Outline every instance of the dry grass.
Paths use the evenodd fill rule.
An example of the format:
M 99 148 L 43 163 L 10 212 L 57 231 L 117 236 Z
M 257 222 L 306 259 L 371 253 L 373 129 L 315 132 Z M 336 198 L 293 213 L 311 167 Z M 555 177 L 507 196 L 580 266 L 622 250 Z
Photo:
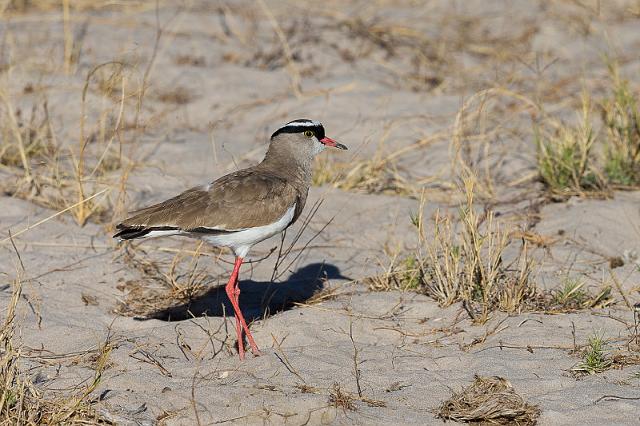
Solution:
M 80 106 L 80 117 L 76 123 L 65 122 L 63 127 L 55 120 L 67 106 L 63 102 L 52 105 L 48 102 L 49 93 L 59 89 L 40 84 L 27 83 L 23 91 L 24 98 L 19 97 L 12 88 L 11 72 L 3 72 L 3 81 L 0 87 L 0 112 L 2 116 L 0 154 L 3 175 L 2 189 L 5 193 L 28 200 L 48 208 L 66 211 L 80 227 L 88 222 L 109 223 L 124 210 L 127 180 L 135 166 L 136 148 L 145 123 L 140 119 L 145 90 L 148 85 L 149 71 L 156 57 L 152 54 L 144 74 L 125 60 L 116 59 L 97 64 L 88 70 L 77 66 L 82 43 L 83 31 L 74 18 L 83 13 L 97 11 L 139 12 L 159 7 L 159 3 L 150 0 L 128 2 L 122 5 L 107 1 L 45 1 L 13 0 L 2 4 L 4 16 L 37 12 L 56 12 L 62 20 L 63 55 L 60 62 L 51 57 L 46 69 L 47 74 L 57 74 L 69 83 L 68 101 Z M 30 67 L 12 56 L 6 67 L 20 69 Z M 30 115 L 22 109 L 25 103 L 32 103 Z M 78 129 L 74 136 L 69 129 Z M 79 78 L 85 82 L 78 87 Z
M 635 366 L 640 365 L 640 346 L 638 338 L 638 315 L 634 311 L 634 325 L 627 324 L 628 336 L 620 338 L 609 339 L 605 339 L 604 332 L 594 332 L 587 337 L 586 344 L 579 346 L 575 344 L 575 334 L 574 337 L 574 349 L 571 353 L 580 355 L 581 360 L 574 365 L 570 370 L 573 375 L 577 377 L 588 375 L 598 374 L 611 369 L 623 369 L 629 366 Z M 627 306 L 633 310 L 635 309 L 631 306 Z
M 465 79 L 465 70 L 478 76 L 489 75 L 496 65 L 505 66 L 512 65 L 529 51 L 530 42 L 539 29 L 530 19 L 523 19 L 517 30 L 506 37 L 487 30 L 482 19 L 474 19 L 454 9 L 447 13 L 419 13 L 414 16 L 391 16 L 380 9 L 381 3 L 375 2 L 355 11 L 347 3 L 333 2 L 327 6 L 314 2 L 305 6 L 295 2 L 260 4 L 265 20 L 256 24 L 256 11 L 241 10 L 232 4 L 224 9 L 225 37 L 238 38 L 246 52 L 236 51 L 227 54 L 227 60 L 253 67 L 273 70 L 285 68 L 291 78 L 295 97 L 305 96 L 303 77 L 317 73 L 322 65 L 318 59 L 328 54 L 347 64 L 364 62 L 373 66 L 376 71 L 372 77 L 392 89 L 420 92 L 442 91 L 462 86 L 485 87 L 490 84 L 485 76 L 471 82 Z M 231 14 L 240 15 L 244 21 L 252 23 L 243 32 L 234 23 Z M 471 57 L 472 69 L 468 69 L 463 57 Z M 442 31 L 429 32 L 428 28 L 441 28 Z M 260 39 L 260 34 L 271 36 Z M 261 43 L 249 42 L 258 39 Z
M 99 10 L 119 10 L 128 11 L 141 10 L 154 7 L 154 2 L 149 0 L 131 0 L 123 3 L 110 0 L 74 0 L 66 2 L 69 3 L 67 7 L 73 11 L 84 12 Z M 61 7 L 61 0 L 10 0 L 3 3 L 5 13 L 26 14 L 36 12 L 45 12 L 60 11 Z
M 570 370 L 573 375 L 577 377 L 602 373 L 611 369 L 623 369 L 629 366 L 635 366 L 640 365 L 640 345 L 638 344 L 637 315 L 634 315 L 634 325 L 626 325 L 630 335 L 621 339 L 615 339 L 605 340 L 603 332 L 594 332 L 587 337 L 586 344 L 579 346 L 575 344 L 575 334 L 574 337 L 574 349 L 571 353 L 580 355 L 581 360 L 574 365 Z
M 187 253 L 180 251 L 176 253 L 168 264 L 163 263 L 149 258 L 145 252 L 139 248 L 133 249 L 127 245 L 122 252 L 123 259 L 130 267 L 140 272 L 140 279 L 128 281 L 119 285 L 118 288 L 125 293 L 124 297 L 116 307 L 114 311 L 121 315 L 141 317 L 147 317 L 151 315 L 188 302 L 204 294 L 207 290 L 210 283 L 217 278 L 208 274 L 205 268 L 199 266 L 202 255 L 201 249 L 204 243 L 200 242 L 193 253 Z
M 603 309 L 615 304 L 611 286 L 606 285 L 595 291 L 586 289 L 584 280 L 569 276 L 562 278 L 560 288 L 546 291 L 539 290 L 531 280 L 535 265 L 528 259 L 525 242 L 518 258 L 505 267 L 501 259 L 508 242 L 506 235 L 496 241 L 496 236 L 487 236 L 486 232 L 500 232 L 498 227 L 491 228 L 488 221 L 486 231 L 481 232 L 475 240 L 469 238 L 473 233 L 467 228 L 466 241 L 482 242 L 488 246 L 478 245 L 480 251 L 468 250 L 475 245 L 465 243 L 464 231 L 460 234 L 455 232 L 450 218 L 435 216 L 435 236 L 430 245 L 422 248 L 426 256 L 419 251 L 392 259 L 384 272 L 364 280 L 370 289 L 376 291 L 398 290 L 419 292 L 430 296 L 443 307 L 462 301 L 466 310 L 475 321 L 484 323 L 494 309 L 510 313 L 529 311 L 551 314 L 574 312 L 587 309 Z M 481 253 L 490 246 L 493 250 L 493 256 Z
M 474 201 L 474 188 L 476 179 L 465 179 L 462 191 L 466 200 L 459 205 L 455 216 L 436 213 L 433 219 L 433 227 L 428 227 L 422 214 L 424 210 L 424 197 L 418 214 L 410 218 L 417 230 L 419 243 L 416 248 L 402 254 L 393 254 L 382 273 L 362 280 L 373 291 L 398 290 L 420 292 L 432 298 L 444 307 L 460 301 L 474 322 L 485 323 L 493 311 L 498 310 L 510 313 L 533 311 L 548 313 L 565 313 L 585 309 L 603 309 L 615 303 L 611 286 L 604 286 L 595 292 L 585 289 L 585 281 L 567 275 L 561 279 L 562 287 L 556 290 L 542 291 L 537 288 L 533 280 L 535 266 L 529 255 L 529 244 L 521 231 L 498 221 L 491 210 L 480 212 Z M 507 256 L 512 260 L 506 261 Z
M 329 402 L 336 408 L 340 408 L 346 410 L 355 411 L 356 407 L 353 398 L 350 393 L 346 393 L 341 390 L 340 384 L 336 382 L 331 389 L 329 393 Z
M 389 19 L 347 16 L 330 12 L 325 12 L 333 15 L 328 27 L 337 29 L 352 42 L 351 46 L 358 50 L 350 49 L 345 46 L 333 46 L 344 60 L 349 61 L 370 57 L 375 59 L 385 70 L 390 77 L 387 83 L 393 86 L 418 91 L 427 91 L 435 89 L 443 84 L 445 72 L 453 63 L 453 58 L 448 47 L 444 45 L 443 40 L 435 40 L 423 33 L 403 24 Z M 399 66 L 398 62 L 406 61 L 405 66 Z
M 640 365 L 640 355 L 637 351 L 635 352 L 630 352 L 618 352 L 610 354 L 611 363 L 614 368 L 623 368 L 629 366 L 636 366 Z
M 51 135 L 47 102 L 35 103 L 29 112 L 24 113 L 20 110 L 15 111 L 5 93 L 1 94 L 4 105 L 1 118 L 3 123 L 9 123 L 9 126 L 2 127 L 2 140 L 7 141 L 0 146 L 0 164 L 10 167 L 21 168 L 27 176 L 31 177 L 31 165 L 29 160 L 39 163 L 54 161 L 58 150 Z
M 0 130 L 3 140 L 0 150 L 0 163 L 11 178 L 4 179 L 2 188 L 5 192 L 49 208 L 68 211 L 79 226 L 83 226 L 87 221 L 108 222 L 112 217 L 110 212 L 119 211 L 117 204 L 123 201 L 122 193 L 134 163 L 126 157 L 123 144 L 122 131 L 127 103 L 126 78 L 121 66 L 97 66 L 87 74 L 85 84 L 80 94 L 82 109 L 78 146 L 60 142 L 53 123 L 46 97 L 34 101 L 29 115 L 14 107 L 10 97 L 0 88 L 2 123 Z M 89 100 L 95 94 L 99 94 L 105 101 L 94 122 L 90 122 L 86 116 Z M 119 93 L 118 101 L 114 103 L 112 98 L 115 92 Z M 104 194 L 97 198 L 90 197 L 100 191 Z M 109 196 L 112 191 L 116 197 Z M 133 146 L 128 152 L 133 153 Z
M 422 187 L 428 182 L 433 181 L 434 177 L 418 178 L 410 175 L 409 170 L 398 165 L 404 160 L 420 155 L 424 155 L 424 150 L 437 141 L 447 136 L 443 131 L 417 140 L 411 144 L 399 149 L 390 150 L 386 145 L 393 129 L 398 126 L 402 125 L 402 120 L 397 120 L 385 125 L 384 132 L 377 142 L 375 150 L 369 159 L 351 159 L 346 161 L 327 155 L 319 156 L 316 160 L 312 184 L 318 186 L 327 185 L 347 191 L 353 191 L 371 194 L 389 194 L 403 196 L 411 198 L 418 198 Z M 369 141 L 365 141 L 364 145 L 368 145 Z
M 92 424 L 109 424 L 96 410 L 96 400 L 92 395 L 102 380 L 102 375 L 108 364 L 111 347 L 108 339 L 95 354 L 92 360 L 94 375 L 87 385 L 77 387 L 70 393 L 63 394 L 40 390 L 30 379 L 34 372 L 27 373 L 23 370 L 25 361 L 21 345 L 16 342 L 14 335 L 16 331 L 16 311 L 22 292 L 22 282 L 19 276 L 12 282 L 12 297 L 7 307 L 6 316 L 0 332 L 0 423 L 5 424 L 34 425 L 49 424 L 71 424 L 75 425 Z
M 629 82 L 621 78 L 617 64 L 613 60 L 609 63 L 611 87 L 609 98 L 602 103 L 602 117 L 606 130 L 606 137 L 604 167 L 607 178 L 611 184 L 624 188 L 637 187 L 640 182 L 640 108 L 639 101 L 633 93 L 629 86 Z
M 530 279 L 532 264 L 527 255 L 527 246 L 525 241 L 517 258 L 506 265 L 503 260 L 506 249 L 510 242 L 509 233 L 502 230 L 491 211 L 479 216 L 474 205 L 472 184 L 467 180 L 465 189 L 467 197 L 466 205 L 459 206 L 459 217 L 462 227 L 461 234 L 455 235 L 450 218 L 437 216 L 435 220 L 435 232 L 432 244 L 426 243 L 427 237 L 423 236 L 427 257 L 426 292 L 445 306 L 459 300 L 463 300 L 474 320 L 485 322 L 492 310 L 499 309 L 509 312 L 518 312 L 535 291 Z
M 423 272 L 423 266 L 414 254 L 410 254 L 403 258 L 396 257 L 391 260 L 383 273 L 375 276 L 365 278 L 366 283 L 371 290 L 376 291 L 388 291 L 392 289 L 404 291 L 419 291 L 423 288 L 425 276 Z
M 488 89 L 480 90 L 467 99 L 457 112 L 452 130 L 453 136 L 450 147 L 452 172 L 460 179 L 474 180 L 477 199 L 494 201 L 500 197 L 500 189 L 507 187 L 517 187 L 529 182 L 535 177 L 535 173 L 526 169 L 515 177 L 503 176 L 502 171 L 505 160 L 513 156 L 514 150 L 513 143 L 530 138 L 531 128 L 522 126 L 522 114 L 534 117 L 541 113 L 540 106 L 528 96 L 503 87 L 495 87 Z M 527 153 L 527 147 L 523 145 L 517 149 Z M 503 143 L 505 139 L 510 141 L 508 146 Z
M 183 66 L 202 67 L 206 66 L 206 59 L 202 56 L 197 56 L 186 54 L 181 54 L 174 57 L 174 62 L 176 65 Z
M 307 299 L 303 302 L 299 302 L 293 303 L 297 306 L 310 306 L 320 304 L 324 302 L 336 299 L 338 296 L 346 294 L 345 292 L 340 290 L 338 287 L 333 287 L 325 284 L 323 287 L 317 290 Z
M 594 168 L 592 151 L 596 136 L 594 132 L 591 116 L 591 107 L 588 95 L 583 93 L 582 113 L 578 116 L 578 125 L 572 126 L 556 123 L 555 129 L 551 131 L 545 130 L 540 127 L 536 128 L 536 143 L 538 150 L 538 168 L 542 180 L 551 192 L 563 196 L 578 194 L 583 194 L 587 191 L 599 189 L 602 185 Z
M 586 282 L 576 277 L 565 276 L 561 282 L 561 287 L 556 290 L 552 290 L 543 295 L 539 295 L 536 304 L 539 309 L 548 313 L 555 312 L 570 312 L 585 309 L 600 309 L 608 307 L 615 302 L 612 295 L 612 290 L 610 286 L 605 286 L 595 293 L 584 288 Z
M 188 89 L 184 87 L 179 86 L 175 87 L 165 89 L 158 90 L 155 96 L 158 101 L 169 104 L 180 105 L 184 105 L 190 103 L 195 97 L 193 93 Z
M 442 403 L 436 412 L 436 417 L 451 421 L 485 424 L 502 424 L 535 425 L 540 414 L 538 406 L 527 403 L 521 396 L 517 394 L 508 380 L 497 376 L 489 377 L 476 376 L 473 383 L 459 392 L 454 392 L 450 399 Z
M 294 388 L 298 389 L 301 393 L 312 394 L 327 394 L 329 404 L 336 408 L 340 408 L 344 411 L 348 410 L 356 412 L 358 407 L 355 402 L 362 402 L 366 404 L 370 407 L 386 407 L 385 401 L 370 398 L 353 393 L 344 391 L 339 382 L 334 382 L 330 388 L 321 388 L 301 383 L 296 384 Z
M 414 184 L 409 182 L 399 171 L 395 162 L 392 158 L 376 155 L 374 158 L 353 163 L 341 163 L 325 157 L 318 158 L 314 171 L 313 184 L 319 186 L 327 184 L 333 187 L 348 191 L 357 191 L 372 194 L 389 194 L 416 197 L 418 189 Z
M 527 245 L 525 241 L 518 256 L 507 264 L 503 259 L 510 242 L 510 232 L 503 231 L 491 211 L 479 214 L 474 203 L 473 180 L 465 180 L 463 190 L 467 201 L 458 207 L 458 219 L 462 229 L 457 233 L 452 217 L 435 214 L 433 234 L 428 236 L 422 213 L 411 219 L 417 229 L 419 245 L 413 252 L 399 261 L 395 258 L 385 273 L 366 280 L 370 288 L 377 290 L 397 289 L 418 291 L 431 297 L 443 307 L 462 300 L 471 317 L 482 324 L 487 321 L 491 312 L 498 309 L 508 312 L 519 312 L 533 297 L 536 291 L 530 279 L 533 265 L 527 254 Z
M 613 60 L 608 60 L 609 74 L 609 84 L 607 96 L 598 102 L 604 129 L 596 129 L 593 123 L 591 101 L 587 92 L 583 91 L 582 110 L 575 125 L 558 122 L 548 116 L 543 122 L 552 129 L 545 129 L 541 126 L 536 127 L 535 131 L 538 150 L 538 169 L 542 180 L 553 194 L 562 196 L 575 195 L 605 195 L 608 188 L 619 189 L 635 189 L 640 183 L 640 108 L 638 98 L 630 87 L 629 83 L 620 76 L 618 64 Z
M 452 9 L 448 14 L 430 13 L 399 17 L 381 13 L 374 7 L 368 7 L 360 13 L 354 13 L 343 7 L 336 7 L 332 10 L 325 7 L 314 12 L 328 17 L 323 33 L 331 34 L 337 31 L 338 36 L 350 43 L 326 43 L 325 49 L 333 49 L 346 63 L 367 60 L 374 62 L 382 72 L 381 81 L 391 88 L 419 92 L 439 92 L 462 86 L 466 88 L 486 87 L 492 83 L 480 77 L 473 81 L 465 80 L 469 73 L 476 75 L 491 74 L 488 69 L 498 66 L 512 64 L 528 51 L 531 41 L 538 29 L 536 24 L 525 18 L 517 24 L 517 31 L 511 31 L 508 37 L 487 30 L 482 19 L 475 19 Z M 473 58 L 473 69 L 468 69 L 462 57 Z M 423 10 L 438 9 L 434 4 Z M 428 28 L 437 28 L 441 30 L 429 32 Z
M 533 86 L 541 86 L 541 102 L 566 96 L 573 89 L 559 90 L 563 68 L 541 77 L 523 71 L 518 62 L 531 63 L 530 41 L 541 33 L 534 16 L 505 35 L 490 16 L 463 17 L 464 6 L 443 14 L 436 8 L 416 26 L 409 15 L 383 14 L 385 3 L 372 2 L 349 14 L 333 13 L 334 6 L 322 7 L 330 16 L 320 23 L 311 3 L 307 16 L 286 4 L 292 18 L 285 21 L 276 11 L 279 2 L 259 2 L 268 18 L 254 16 L 255 10 L 240 11 L 244 5 L 222 5 L 210 28 L 197 26 L 180 30 L 190 49 L 198 50 L 197 38 L 204 36 L 224 40 L 224 48 L 240 56 L 249 53 L 240 63 L 266 71 L 287 67 L 294 96 L 308 101 L 305 84 L 326 86 L 342 71 L 346 64 L 331 68 L 333 58 L 354 64 L 353 71 L 365 70 L 389 88 L 454 95 L 496 85 L 534 91 Z M 89 80 L 88 97 L 75 97 L 87 103 L 84 131 L 78 138 L 59 138 L 48 116 L 46 96 L 36 102 L 31 113 L 9 99 L 2 111 L 0 158 L 5 170 L 18 179 L 9 192 L 57 209 L 69 209 L 78 224 L 109 221 L 111 211 L 123 205 L 127 177 L 134 166 L 134 154 L 127 149 L 137 141 L 127 133 L 131 128 L 139 136 L 145 126 L 132 118 L 134 110 L 137 118 L 145 87 L 149 87 L 154 110 L 161 101 L 167 109 L 189 103 L 195 92 L 187 92 L 181 87 L 166 89 L 144 83 L 134 90 L 127 68 L 114 65 L 99 68 Z M 460 208 L 451 215 L 439 214 L 427 232 L 424 218 L 414 218 L 420 237 L 420 248 L 393 257 L 386 272 L 371 286 L 424 292 L 444 306 L 459 301 L 478 322 L 485 321 L 495 308 L 514 313 L 540 300 L 546 310 L 560 311 L 606 306 L 612 301 L 605 288 L 599 294 L 588 293 L 583 282 L 567 281 L 561 289 L 540 298 L 532 283 L 532 269 L 525 244 L 519 245 L 514 231 L 491 212 L 478 207 L 479 192 L 494 197 L 503 186 L 497 187 L 488 179 L 498 164 L 461 145 L 460 149 L 470 167 L 484 168 L 486 179 L 473 179 L 475 195 L 463 192 Z M 577 125 L 564 124 L 539 131 L 540 173 L 555 194 L 583 194 L 599 188 L 594 128 L 582 115 Z M 421 188 L 391 146 L 363 160 L 330 163 L 322 157 L 313 183 L 329 185 L 349 191 L 417 197 Z M 138 314 L 191 300 L 203 291 L 211 278 L 198 265 L 198 258 L 180 255 L 163 265 L 134 261 L 158 290 L 154 295 L 137 291 L 138 282 L 126 284 L 126 305 Z M 83 19 L 74 12 L 123 10 L 144 3 L 82 0 L 9 0 L 6 16 L 34 12 L 57 14 L 66 9 L 60 45 L 63 72 L 70 76 L 88 62 L 79 61 L 80 42 L 74 39 L 73 23 Z M 611 144 L 605 155 L 604 175 L 614 186 L 631 187 L 636 179 L 634 143 L 628 143 L 634 119 L 629 87 L 602 112 Z M 514 118 L 524 110 L 507 102 L 498 109 L 485 109 L 486 121 L 477 113 L 464 118 L 464 131 L 454 133 L 480 153 L 493 148 L 506 138 L 511 150 L 518 137 L 492 124 Z M 510 395 L 469 407 L 453 406 L 446 418 L 490 422 L 518 422 L 522 400 L 512 409 Z M 469 391 L 472 404 L 491 393 L 508 394 L 512 387 L 500 379 L 477 378 Z M 322 392 L 331 404 L 344 410 L 355 409 L 358 399 L 336 386 Z M 580 34 L 596 35 L 598 30 L 589 16 L 556 14 Z M 294 99 L 279 99 L 246 119 L 247 123 L 275 108 L 280 114 L 303 105 Z M 205 61 L 199 56 L 182 55 L 171 58 L 179 66 L 203 67 Z M 389 114 L 431 114 L 431 105 L 417 108 L 390 108 Z M 320 100 L 304 104 L 330 111 L 335 95 L 327 91 L 325 107 Z M 328 289 L 309 300 L 309 305 L 335 296 L 335 289 Z M 254 29 L 266 30 L 272 44 L 266 46 L 259 37 L 250 37 Z M 111 191 L 104 199 L 84 200 L 104 189 Z M 420 158 L 431 153 L 415 149 L 406 153 Z M 228 115 L 228 122 L 244 123 L 236 113 Z M 109 16 L 91 16 L 93 27 Z M 531 408 L 531 416 L 520 423 L 535 422 L 536 410 Z M 557 11 L 559 2 L 550 2 L 544 9 Z M 589 9 L 590 5 L 568 3 L 579 9 Z M 423 28 L 438 28 L 436 33 L 427 33 Z M 523 139 L 530 142 L 530 128 Z M 325 61 L 322 68 L 312 61 Z M 75 129 L 79 123 L 64 123 Z M 279 272 L 289 270 L 285 262 Z M 304 81 L 311 74 L 319 78 Z M 208 65 L 215 71 L 216 60 Z M 143 45 L 135 49 L 145 54 Z

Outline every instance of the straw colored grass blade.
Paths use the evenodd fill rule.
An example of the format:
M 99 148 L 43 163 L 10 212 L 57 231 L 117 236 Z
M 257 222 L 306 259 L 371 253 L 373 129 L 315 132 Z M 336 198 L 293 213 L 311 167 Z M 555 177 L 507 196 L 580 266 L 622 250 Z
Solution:
M 540 410 L 538 406 L 527 403 L 521 396 L 517 394 L 508 380 L 497 376 L 489 377 L 483 377 L 476 375 L 473 383 L 459 392 L 454 392 L 450 399 L 443 402 L 436 412 L 436 417 L 446 420 L 473 423 L 510 425 L 514 424 L 521 425 L 535 425 L 540 414 Z

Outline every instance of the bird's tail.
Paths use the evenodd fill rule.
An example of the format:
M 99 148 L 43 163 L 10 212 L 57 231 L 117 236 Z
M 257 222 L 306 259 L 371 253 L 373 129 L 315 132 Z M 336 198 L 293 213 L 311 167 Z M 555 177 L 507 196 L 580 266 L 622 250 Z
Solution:
M 155 226 L 151 227 L 145 226 L 131 226 L 121 223 L 116 226 L 118 232 L 112 238 L 118 238 L 122 240 L 130 240 L 145 237 L 173 234 L 180 229 L 176 227 L 166 226 Z

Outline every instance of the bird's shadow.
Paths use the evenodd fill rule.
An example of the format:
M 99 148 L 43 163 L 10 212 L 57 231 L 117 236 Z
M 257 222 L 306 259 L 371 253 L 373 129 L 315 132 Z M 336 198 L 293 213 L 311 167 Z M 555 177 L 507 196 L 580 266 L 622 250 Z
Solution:
M 334 279 L 349 279 L 341 275 L 339 268 L 333 265 L 324 263 L 315 263 L 303 267 L 294 272 L 285 282 L 242 280 L 238 283 L 241 291 L 240 300 L 240 307 L 244 316 L 247 321 L 259 319 L 290 308 L 295 304 L 304 302 L 323 289 L 327 281 Z M 233 316 L 233 309 L 223 286 L 213 288 L 183 304 L 163 309 L 149 314 L 147 318 L 168 321 L 178 321 L 200 316 Z

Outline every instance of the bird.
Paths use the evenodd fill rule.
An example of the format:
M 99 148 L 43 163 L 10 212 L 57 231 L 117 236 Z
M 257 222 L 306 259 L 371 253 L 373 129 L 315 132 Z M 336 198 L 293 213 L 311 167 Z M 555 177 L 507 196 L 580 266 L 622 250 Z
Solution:
M 239 359 L 245 359 L 244 332 L 254 357 L 261 354 L 240 309 L 239 272 L 244 259 L 255 244 L 281 233 L 299 218 L 304 208 L 312 181 L 314 158 L 328 147 L 347 150 L 346 146 L 326 136 L 322 122 L 309 119 L 296 119 L 281 126 L 271 135 L 268 148 L 262 161 L 256 165 L 227 174 L 208 184 L 191 188 L 170 199 L 133 212 L 130 216 L 116 226 L 117 232 L 113 237 L 122 241 L 161 236 L 184 236 L 202 240 L 214 246 L 231 249 L 235 257 L 234 266 L 225 289 L 234 311 Z

